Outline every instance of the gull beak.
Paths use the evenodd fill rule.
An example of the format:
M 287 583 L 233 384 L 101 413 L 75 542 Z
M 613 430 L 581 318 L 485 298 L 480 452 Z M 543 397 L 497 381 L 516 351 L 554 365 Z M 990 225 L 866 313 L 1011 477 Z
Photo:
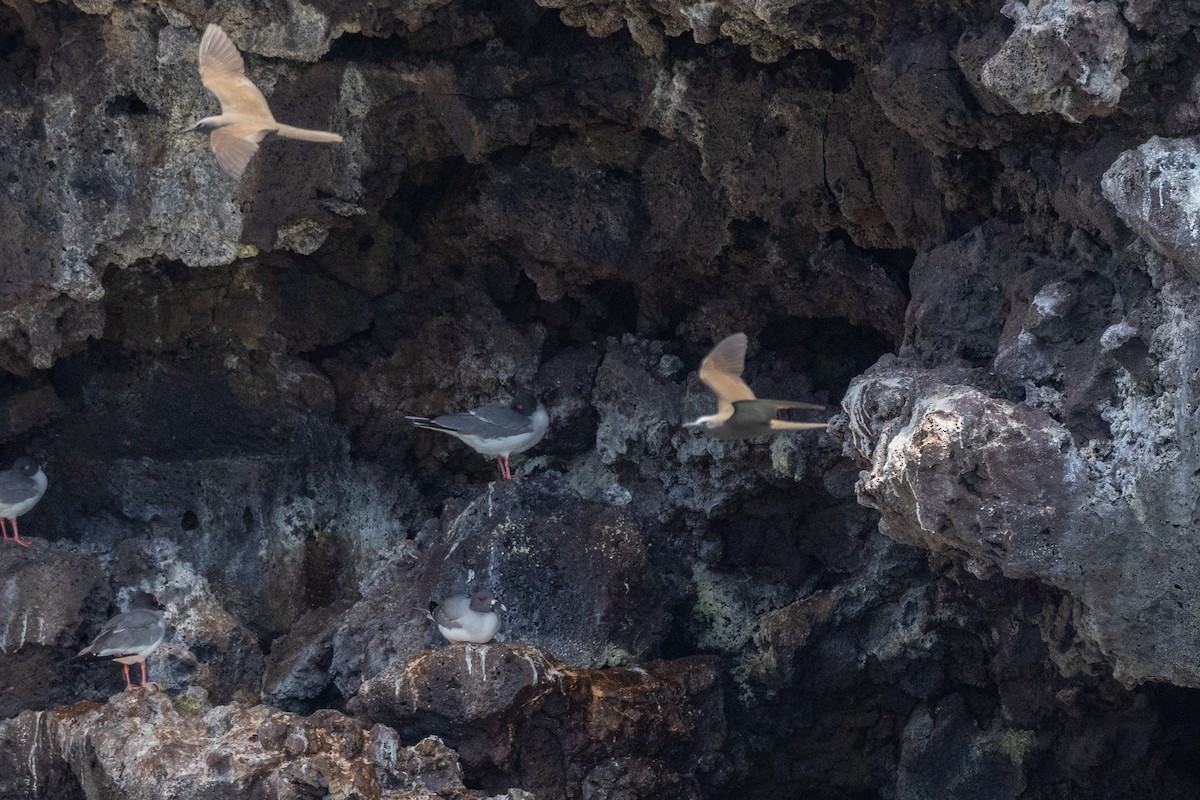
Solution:
M 191 125 L 193 126 L 186 127 L 179 130 L 179 133 L 185 133 L 196 132 L 198 125 Z
M 700 423 L 698 421 L 689 422 L 683 423 L 683 427 L 699 427 Z

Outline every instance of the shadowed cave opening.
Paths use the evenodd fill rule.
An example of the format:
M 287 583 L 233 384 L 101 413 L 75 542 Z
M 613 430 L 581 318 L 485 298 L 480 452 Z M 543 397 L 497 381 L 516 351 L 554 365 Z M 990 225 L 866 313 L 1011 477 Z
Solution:
M 139 115 L 152 113 L 148 105 L 135 93 L 130 93 L 117 96 L 111 99 L 106 106 L 106 114 L 111 117 L 127 115 Z
M 34 83 L 39 56 L 39 50 L 29 38 L 16 10 L 8 6 L 2 6 L 0 10 L 0 86 L 4 92 L 18 93 L 26 89 Z

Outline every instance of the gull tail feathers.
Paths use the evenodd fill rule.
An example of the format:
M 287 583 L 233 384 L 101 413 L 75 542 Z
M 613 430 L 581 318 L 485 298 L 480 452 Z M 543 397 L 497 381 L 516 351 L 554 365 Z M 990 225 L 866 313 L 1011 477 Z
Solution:
M 435 431 L 451 433 L 457 433 L 452 429 L 438 423 L 432 419 L 418 416 L 407 416 L 404 418 L 416 427 Z
M 829 422 L 821 423 L 795 422 L 780 420 L 771 420 L 769 423 L 771 430 L 808 430 L 828 427 Z
M 299 128 L 288 125 L 281 124 L 275 132 L 277 136 L 290 139 L 313 142 L 334 143 L 343 141 L 343 137 L 339 134 L 330 132 L 312 130 Z
M 817 404 L 799 401 L 793 401 L 773 400 L 762 401 L 769 402 L 774 405 L 776 409 L 796 409 L 819 410 L 824 410 L 827 406 Z

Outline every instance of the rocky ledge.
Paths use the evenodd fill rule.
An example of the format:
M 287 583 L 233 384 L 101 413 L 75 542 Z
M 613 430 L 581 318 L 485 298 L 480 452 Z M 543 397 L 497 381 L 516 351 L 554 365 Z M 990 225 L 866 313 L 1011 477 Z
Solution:
M 404 747 L 395 731 L 382 725 L 368 726 L 337 711 L 320 711 L 306 718 L 265 706 L 236 704 L 211 709 L 186 697 L 175 700 L 152 690 L 119 695 L 102 706 L 87 700 L 45 712 L 28 711 L 0 724 L 4 772 L 0 785 L 6 796 L 68 800 L 75 798 L 145 798 L 169 796 L 183 798 L 258 797 L 276 799 L 318 796 L 380 798 L 387 800 L 482 800 L 485 794 L 464 788 L 461 767 L 454 752 L 434 736 Z M 490 799 L 522 800 L 530 795 L 515 789 Z

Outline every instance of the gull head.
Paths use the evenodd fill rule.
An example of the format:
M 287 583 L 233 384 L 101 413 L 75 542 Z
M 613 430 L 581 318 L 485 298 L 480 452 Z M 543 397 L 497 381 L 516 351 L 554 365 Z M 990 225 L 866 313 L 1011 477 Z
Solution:
M 478 612 L 487 612 L 494 611 L 498 605 L 502 610 L 506 610 L 503 605 L 499 604 L 493 595 L 487 592 L 481 592 L 472 596 L 470 603 L 470 610 Z
M 180 130 L 179 133 L 210 133 L 220 126 L 213 123 L 210 118 L 204 118 L 193 125 Z

